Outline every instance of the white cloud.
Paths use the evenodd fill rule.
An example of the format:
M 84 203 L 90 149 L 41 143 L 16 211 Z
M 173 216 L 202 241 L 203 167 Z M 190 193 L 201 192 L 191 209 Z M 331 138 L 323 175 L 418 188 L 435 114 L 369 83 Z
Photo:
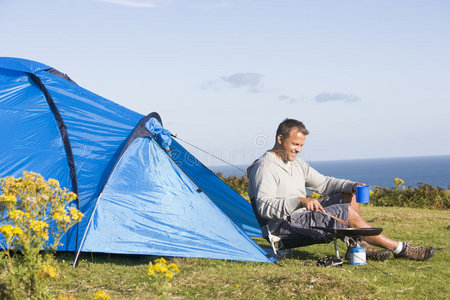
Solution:
M 238 88 L 245 87 L 249 88 L 250 91 L 255 92 L 260 92 L 262 87 L 261 82 L 263 75 L 256 73 L 236 73 L 227 77 L 225 76 L 221 77 L 222 80 L 232 85 L 233 87 Z
M 102 2 L 103 2 L 120 5 L 129 7 L 144 8 L 154 8 L 158 6 L 152 1 L 144 0 L 96 0 Z
M 318 102 L 322 103 L 335 101 L 352 102 L 360 101 L 359 97 L 354 95 L 341 93 L 322 93 L 316 96 L 315 97 L 315 101 Z
M 253 92 L 258 93 L 263 91 L 263 87 L 262 82 L 263 75 L 256 73 L 236 73 L 229 76 L 223 76 L 218 80 L 211 80 L 203 84 L 202 84 L 201 88 L 204 89 L 220 90 L 226 88 L 241 88 L 248 89 L 249 92 Z
M 285 102 L 289 104 L 293 104 L 297 102 L 305 102 L 303 98 L 304 97 L 298 98 L 293 97 L 286 95 L 280 95 L 278 98 L 279 101 L 281 101 Z

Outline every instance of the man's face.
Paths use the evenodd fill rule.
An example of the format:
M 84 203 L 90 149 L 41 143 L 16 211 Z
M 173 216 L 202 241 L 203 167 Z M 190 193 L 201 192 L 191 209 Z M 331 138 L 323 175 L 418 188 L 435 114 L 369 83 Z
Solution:
M 306 138 L 304 134 L 296 128 L 295 127 L 291 129 L 289 136 L 285 137 L 284 138 L 281 134 L 277 137 L 277 141 L 280 145 L 285 155 L 285 161 L 294 161 L 296 157 L 301 150 L 305 142 L 305 138 Z

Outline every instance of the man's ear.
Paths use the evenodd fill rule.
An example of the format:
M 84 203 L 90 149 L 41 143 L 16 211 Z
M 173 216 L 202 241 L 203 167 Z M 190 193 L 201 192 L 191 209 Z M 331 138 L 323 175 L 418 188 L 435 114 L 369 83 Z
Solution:
M 283 139 L 283 135 L 281 134 L 279 134 L 276 138 L 277 144 L 282 144 Z

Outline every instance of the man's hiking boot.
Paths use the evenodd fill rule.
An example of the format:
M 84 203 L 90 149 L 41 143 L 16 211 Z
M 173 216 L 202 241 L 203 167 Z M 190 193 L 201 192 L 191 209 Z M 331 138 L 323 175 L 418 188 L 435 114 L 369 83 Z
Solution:
M 378 249 L 370 245 L 367 242 L 363 241 L 358 244 L 363 248 L 365 249 L 366 253 L 366 259 L 378 261 L 384 261 L 388 259 L 390 257 L 391 251 L 390 251 L 386 249 Z M 346 260 L 350 259 L 350 253 L 351 249 L 355 247 L 357 245 L 354 243 L 350 242 L 350 245 L 348 246 L 347 251 L 345 255 Z
M 396 258 L 407 258 L 413 260 L 421 261 L 425 261 L 432 257 L 434 254 L 435 249 L 433 247 L 415 246 L 409 243 L 403 243 L 403 247 L 402 251 L 398 254 L 394 254 L 395 259 Z

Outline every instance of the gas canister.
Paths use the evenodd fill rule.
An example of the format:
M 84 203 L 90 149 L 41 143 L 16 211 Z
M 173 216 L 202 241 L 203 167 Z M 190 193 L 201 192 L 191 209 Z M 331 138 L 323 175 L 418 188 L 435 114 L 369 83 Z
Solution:
M 360 246 L 359 243 L 357 245 L 351 249 L 350 254 L 350 264 L 353 265 L 363 265 L 367 264 L 366 259 L 366 253 L 365 249 Z

